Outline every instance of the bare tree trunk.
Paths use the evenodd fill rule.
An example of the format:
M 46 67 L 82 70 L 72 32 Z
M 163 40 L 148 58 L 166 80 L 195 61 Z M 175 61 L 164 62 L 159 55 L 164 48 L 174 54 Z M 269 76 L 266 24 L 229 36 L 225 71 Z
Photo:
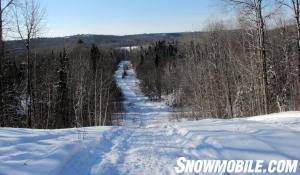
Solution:
M 91 110 L 90 107 L 91 109 L 90 105 L 91 107 L 90 102 L 91 97 L 90 99 L 91 93 L 90 89 L 88 92 L 88 100 L 87 98 L 88 102 L 87 101 L 88 109 L 88 120 L 89 126 L 92 126 L 92 121 Z
M 100 92 L 99 107 L 99 127 L 101 125 L 102 121 L 102 96 L 103 88 L 102 90 L 103 86 L 103 76 L 101 72 L 100 86 Z
M 292 0 L 293 8 L 295 16 L 296 23 L 297 27 L 297 43 L 298 59 L 298 79 L 300 82 L 300 4 L 299 0 Z
M 2 83 L 3 79 L 2 77 L 3 75 L 3 69 L 2 71 L 3 61 L 2 61 L 4 58 L 4 53 L 3 36 L 3 25 L 2 8 L 2 0 L 0 0 L 0 11 L 1 9 L 0 15 L 0 120 L 2 120 L 4 122 L 2 118 L 1 117 L 2 116 L 4 115 L 4 111 L 3 107 L 4 103 L 3 98 L 3 81 Z M 1 126 L 1 122 L 0 124 Z
M 2 0 L 0 0 L 0 11 L 1 9 L 0 16 L 0 65 L 2 65 L 3 53 L 4 53 L 3 50 L 4 52 L 3 37 L 3 18 L 2 14 L 3 16 L 2 11 Z
M 31 66 L 30 49 L 30 42 L 29 38 L 26 42 L 27 56 L 27 96 L 26 100 L 27 106 L 27 127 L 30 128 L 32 127 L 32 101 L 31 80 Z
M 256 12 L 257 26 L 259 38 L 259 56 L 262 63 L 262 79 L 263 93 L 264 113 L 268 113 L 269 112 L 268 105 L 268 89 L 267 70 L 267 61 L 266 57 L 265 40 L 265 25 L 264 20 L 262 14 L 262 0 L 256 0 L 256 4 L 255 2 L 256 8 Z
M 94 77 L 95 75 L 94 82 L 94 112 L 95 122 L 95 126 L 97 126 L 97 117 L 98 119 L 97 114 L 97 71 L 98 73 L 97 68 L 95 73 Z
M 81 65 L 80 72 L 80 98 L 79 102 L 80 110 L 80 120 L 82 121 L 78 121 L 81 127 L 83 124 L 83 102 L 84 96 L 83 91 L 84 71 L 82 66 Z M 82 59 L 81 58 L 80 56 L 80 63 Z
M 292 0 L 294 12 L 296 21 L 297 29 L 297 43 L 298 59 L 298 80 L 295 87 L 297 92 L 296 95 L 296 107 L 299 111 L 300 109 L 300 4 L 299 0 Z
M 51 114 L 51 103 L 52 105 L 51 100 L 51 90 L 49 86 L 48 91 L 48 105 L 47 118 L 46 125 L 46 129 L 49 129 L 49 122 Z
M 107 90 L 108 96 L 107 94 L 107 99 L 106 104 L 104 117 L 103 124 L 101 125 L 105 126 L 107 117 L 108 105 L 109 107 L 110 94 L 109 87 Z
M 37 123 L 36 123 L 35 119 L 36 121 L 37 111 L 36 107 L 37 103 L 36 105 L 37 89 L 37 74 L 36 70 L 37 62 L 36 64 L 37 59 L 37 55 L 36 52 L 34 56 L 33 67 L 33 80 L 32 84 L 33 82 L 32 89 L 32 109 L 33 107 L 32 121 L 34 121 L 33 126 L 33 127 L 37 127 L 35 125 L 37 124 L 38 125 L 39 122 L 37 120 Z

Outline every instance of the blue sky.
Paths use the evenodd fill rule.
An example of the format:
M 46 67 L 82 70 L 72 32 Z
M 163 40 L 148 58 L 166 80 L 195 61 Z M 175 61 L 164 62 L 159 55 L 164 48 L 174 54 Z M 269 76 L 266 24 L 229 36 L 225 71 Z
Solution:
M 108 34 L 121 35 L 147 33 L 172 32 L 177 32 L 196 31 L 201 29 L 205 21 L 210 17 L 218 18 L 222 16 L 220 12 L 220 6 L 218 6 L 218 0 L 43 0 L 42 3 L 46 10 L 47 31 L 44 33 L 48 36 L 64 36 L 76 34 Z

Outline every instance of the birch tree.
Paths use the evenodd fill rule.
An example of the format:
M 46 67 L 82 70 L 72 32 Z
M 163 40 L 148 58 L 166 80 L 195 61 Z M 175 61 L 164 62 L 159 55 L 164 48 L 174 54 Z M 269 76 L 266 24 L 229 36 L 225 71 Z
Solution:
M 31 55 L 32 45 L 32 40 L 40 35 L 42 31 L 44 18 L 45 17 L 45 13 L 39 2 L 36 0 L 24 0 L 14 11 L 15 15 L 16 31 L 20 38 L 24 43 L 25 49 L 26 47 L 27 63 L 27 89 L 26 93 L 27 113 L 27 123 L 28 127 L 32 127 L 32 110 L 34 107 L 34 97 L 32 81 L 32 62 Z
M 268 91 L 268 74 L 267 65 L 266 44 L 266 28 L 265 17 L 267 17 L 263 15 L 264 4 L 267 0 L 225 0 L 235 7 L 238 8 L 249 16 L 249 18 L 253 18 L 254 19 L 250 19 L 255 22 L 255 28 L 257 32 L 257 44 L 258 44 L 257 48 L 259 59 L 261 63 L 262 77 L 262 89 L 263 103 L 264 113 L 268 113 L 269 112 L 268 105 L 269 102 L 268 97 L 269 96 Z

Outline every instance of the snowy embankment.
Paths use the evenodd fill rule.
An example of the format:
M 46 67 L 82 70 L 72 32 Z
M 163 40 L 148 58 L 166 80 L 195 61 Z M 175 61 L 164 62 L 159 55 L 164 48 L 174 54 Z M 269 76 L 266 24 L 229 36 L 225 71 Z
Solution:
M 173 166 L 176 166 L 176 158 L 185 157 L 191 159 L 252 159 L 256 160 L 285 159 L 293 159 L 300 160 L 300 112 L 291 112 L 254 117 L 243 119 L 221 120 L 214 120 L 210 119 L 198 121 L 190 121 L 178 123 L 171 122 L 171 110 L 161 102 L 152 102 L 141 93 L 134 71 L 130 69 L 126 77 L 122 79 L 123 67 L 130 62 L 122 62 L 119 69 L 116 73 L 116 79 L 125 96 L 124 104 L 127 114 L 122 127 L 94 127 L 79 131 L 75 129 L 57 130 L 37 130 L 0 128 L 0 175 L 7 175 L 41 175 L 82 175 L 114 175 L 121 174 L 146 175 L 175 174 Z

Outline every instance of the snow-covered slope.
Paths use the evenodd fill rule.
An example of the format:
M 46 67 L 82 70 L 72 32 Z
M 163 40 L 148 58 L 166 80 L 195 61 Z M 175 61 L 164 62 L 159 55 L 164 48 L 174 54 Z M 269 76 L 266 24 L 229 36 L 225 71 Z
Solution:
M 192 159 L 252 159 L 256 160 L 285 159 L 293 159 L 300 160 L 300 112 L 291 112 L 254 117 L 243 119 L 221 120 L 214 120 L 210 119 L 198 121 L 188 121 L 179 123 L 171 122 L 171 110 L 161 102 L 152 102 L 142 95 L 139 86 L 139 82 L 136 78 L 133 69 L 129 70 L 129 75 L 122 80 L 122 67 L 130 62 L 122 62 L 119 69 L 116 73 L 116 79 L 125 96 L 125 108 L 128 113 L 123 127 L 94 127 L 81 129 L 49 130 L 39 130 L 0 128 L 0 175 L 85 175 L 116 175 L 120 174 L 145 175 L 175 174 L 174 169 L 176 159 L 183 156 Z

